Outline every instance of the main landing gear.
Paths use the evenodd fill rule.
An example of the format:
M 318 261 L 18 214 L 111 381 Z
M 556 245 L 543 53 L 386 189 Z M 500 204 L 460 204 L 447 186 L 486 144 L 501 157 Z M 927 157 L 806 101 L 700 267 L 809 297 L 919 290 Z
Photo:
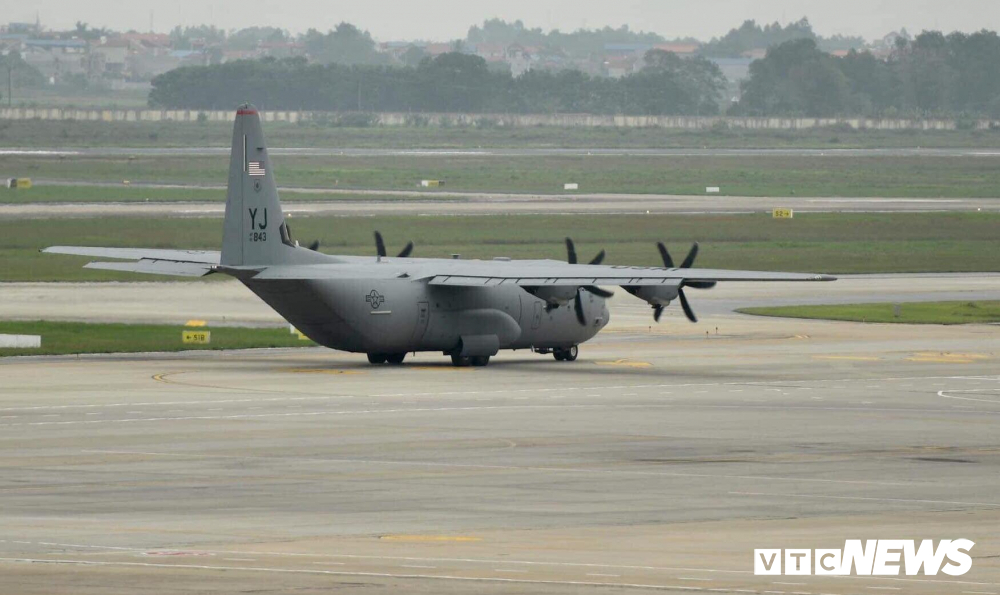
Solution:
M 468 356 L 452 355 L 451 358 L 453 365 L 457 367 L 466 367 L 470 366 L 481 367 L 488 365 L 491 356 Z
M 384 364 L 386 363 L 394 365 L 398 365 L 402 364 L 406 356 L 406 353 L 386 354 L 370 353 L 367 354 L 368 360 L 371 364 Z

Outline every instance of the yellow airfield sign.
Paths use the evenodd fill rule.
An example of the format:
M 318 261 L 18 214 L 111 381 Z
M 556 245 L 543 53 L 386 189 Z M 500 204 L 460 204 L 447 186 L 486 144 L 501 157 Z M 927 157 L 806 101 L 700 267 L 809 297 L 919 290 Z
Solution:
M 211 338 L 211 332 L 202 330 L 184 330 L 182 333 L 182 342 L 185 344 L 210 344 Z

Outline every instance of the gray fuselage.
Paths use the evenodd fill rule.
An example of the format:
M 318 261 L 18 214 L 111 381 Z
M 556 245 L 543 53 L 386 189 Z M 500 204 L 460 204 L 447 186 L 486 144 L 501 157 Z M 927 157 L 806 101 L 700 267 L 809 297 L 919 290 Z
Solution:
M 377 279 L 244 281 L 245 285 L 309 338 L 327 347 L 350 352 L 387 353 L 426 351 L 454 352 L 471 337 L 496 337 L 496 346 L 501 349 L 542 349 L 565 348 L 588 341 L 608 323 L 609 315 L 604 299 L 584 292 L 581 300 L 586 323 L 579 324 L 572 302 L 547 310 L 545 301 L 516 286 L 469 288 L 439 287 L 408 279 Z

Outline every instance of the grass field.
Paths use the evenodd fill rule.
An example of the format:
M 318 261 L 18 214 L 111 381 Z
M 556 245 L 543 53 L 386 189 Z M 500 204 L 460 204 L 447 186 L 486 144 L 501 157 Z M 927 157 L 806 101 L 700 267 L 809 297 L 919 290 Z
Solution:
M 899 316 L 896 316 L 896 305 L 889 303 L 876 303 L 832 305 L 766 307 L 739 309 L 742 313 L 766 316 L 850 321 L 878 323 L 939 324 L 1000 323 L 1000 301 L 975 301 L 973 302 L 916 302 L 898 304 Z
M 756 196 L 932 197 L 1000 197 L 1000 157 L 966 158 L 926 156 L 625 156 L 394 156 L 280 156 L 273 159 L 279 186 L 341 189 L 416 190 L 421 179 L 445 180 L 444 190 L 515 193 L 561 193 L 564 182 L 576 182 L 583 193 L 704 194 L 705 186 L 720 186 L 723 195 Z M 228 178 L 228 156 L 148 156 L 114 157 L 76 156 L 62 158 L 46 156 L 1 155 L 0 177 L 30 177 L 39 182 L 35 189 L 0 192 L 1 202 L 79 201 L 81 196 L 101 196 L 96 190 L 46 188 L 43 180 L 122 183 L 123 179 L 132 182 L 224 185 Z M 157 192 L 122 188 L 111 194 L 122 200 L 183 200 L 224 199 L 223 194 L 187 189 Z
M 376 228 L 384 233 L 390 253 L 413 239 L 418 257 L 447 257 L 455 252 L 467 258 L 565 258 L 564 236 L 573 236 L 583 259 L 603 248 L 608 251 L 607 264 L 660 265 L 655 241 L 665 241 L 677 258 L 684 254 L 692 241 L 702 242 L 698 267 L 848 273 L 968 271 L 1000 271 L 1000 213 L 933 213 L 867 214 L 804 214 L 791 220 L 775 220 L 766 214 L 698 215 L 526 215 L 478 216 L 306 217 L 292 219 L 293 236 L 304 244 L 319 238 L 323 252 L 374 255 L 372 233 Z M 80 269 L 88 258 L 40 254 L 38 249 L 51 245 L 76 245 L 219 249 L 222 219 L 171 219 L 115 217 L 100 219 L 21 220 L 0 223 L 0 281 L 119 280 L 140 277 L 111 272 Z M 144 281 L 159 277 L 143 276 Z
M 139 185 L 111 184 L 106 185 L 78 184 L 35 184 L 29 189 L 14 189 L 0 188 L 0 204 L 50 203 L 55 205 L 73 203 L 126 203 L 149 202 L 212 202 L 225 203 L 226 189 L 195 187 L 186 188 L 164 187 L 146 187 Z M 284 189 L 281 194 L 282 200 L 293 200 L 297 202 L 312 201 L 356 200 L 362 197 L 366 200 L 391 201 L 404 201 L 413 199 L 405 195 L 386 193 L 367 194 L 290 189 Z M 435 196 L 434 200 L 439 202 L 464 201 L 463 197 Z
M 182 338 L 183 327 L 167 325 L 94 324 L 88 323 L 37 321 L 14 322 L 0 322 L 0 334 L 42 335 L 42 347 L 38 349 L 16 349 L 0 348 L 0 356 L 31 355 L 60 355 L 64 354 L 239 349 L 312 346 L 312 342 L 290 334 L 287 328 L 243 328 L 223 327 L 191 329 L 186 330 L 207 330 L 211 332 L 211 343 L 206 345 L 184 344 Z
M 852 131 L 838 128 L 788 131 L 758 130 L 670 130 L 651 128 L 589 128 L 543 127 L 525 128 L 481 127 L 379 127 L 353 128 L 272 122 L 265 125 L 270 146 L 286 147 L 459 148 L 492 147 L 593 147 L 612 148 L 687 147 L 777 148 L 782 147 L 839 148 L 858 147 L 1000 147 L 1000 131 Z M 230 122 L 176 123 L 13 120 L 0 122 L 0 137 L 6 147 L 163 146 L 227 146 L 233 128 Z

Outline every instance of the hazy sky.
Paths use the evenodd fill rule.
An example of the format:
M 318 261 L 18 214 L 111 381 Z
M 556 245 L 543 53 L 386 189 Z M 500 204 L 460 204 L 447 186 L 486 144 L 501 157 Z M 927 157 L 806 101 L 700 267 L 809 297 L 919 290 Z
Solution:
M 121 29 L 149 30 L 151 13 L 155 30 L 164 32 L 175 26 L 208 23 L 227 29 L 258 25 L 279 26 L 297 33 L 311 27 L 326 30 L 345 20 L 371 32 L 378 40 L 403 39 L 426 39 L 445 40 L 463 37 L 470 25 L 491 17 L 524 21 L 527 26 L 568 30 L 628 24 L 632 29 L 654 31 L 667 37 L 690 36 L 706 39 L 720 35 L 751 17 L 759 22 L 790 21 L 807 16 L 821 35 L 840 33 L 874 38 L 904 26 L 912 32 L 928 29 L 975 31 L 983 28 L 1000 29 L 1000 0 L 541 0 L 281 0 L 167 0 L 0 0 L 0 20 L 34 21 L 36 13 L 47 28 L 70 28 L 78 19 L 93 25 Z

